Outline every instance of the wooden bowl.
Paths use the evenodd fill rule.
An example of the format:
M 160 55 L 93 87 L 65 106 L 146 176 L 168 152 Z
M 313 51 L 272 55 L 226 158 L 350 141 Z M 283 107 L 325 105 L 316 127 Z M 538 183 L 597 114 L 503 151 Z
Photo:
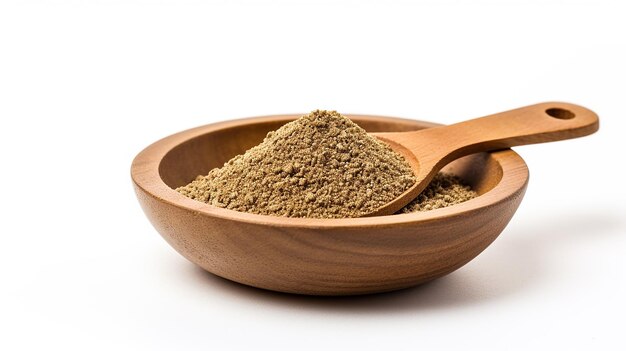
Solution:
M 187 198 L 172 189 L 186 184 L 200 174 L 205 175 L 213 168 L 222 166 L 224 162 L 261 142 L 268 131 L 276 129 L 300 115 L 281 115 L 244 119 L 212 124 L 184 131 L 165 138 L 149 146 L 137 155 L 132 164 L 131 173 L 137 197 L 146 215 L 165 240 L 187 259 L 216 275 L 247 285 L 283 292 L 314 295 L 345 295 L 381 292 L 410 287 L 447 274 L 466 264 L 486 248 L 506 226 L 522 200 L 528 182 L 528 169 L 522 158 L 512 150 L 475 154 L 455 161 L 443 169 L 455 173 L 471 185 L 481 196 L 458 205 L 426 212 L 354 219 L 309 219 L 266 216 L 239 212 L 216 207 Z M 351 119 L 370 132 L 419 130 L 437 125 L 432 123 L 378 116 L 348 115 Z

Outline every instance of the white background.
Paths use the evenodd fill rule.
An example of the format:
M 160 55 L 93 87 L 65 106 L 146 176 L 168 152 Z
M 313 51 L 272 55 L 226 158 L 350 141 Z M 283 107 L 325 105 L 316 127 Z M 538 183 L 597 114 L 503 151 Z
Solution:
M 550 349 L 625 349 L 626 343 L 621 335 L 626 324 L 626 240 L 624 166 L 626 102 L 626 11 L 615 1 L 434 1 L 425 3 L 360 1 L 217 1 L 0 1 L 0 126 L 2 205 L 0 225 L 0 350 L 280 349 Z M 572 101 L 595 110 L 601 116 L 601 131 L 587 138 L 517 148 L 532 170 L 528 193 L 513 220 L 492 246 L 465 267 L 433 283 L 400 292 L 352 298 L 310 298 L 266 292 L 231 283 L 201 271 L 170 248 L 145 219 L 133 192 L 128 169 L 135 154 L 153 141 L 183 129 L 232 118 L 326 108 L 346 113 L 384 114 L 448 123 L 548 100 Z

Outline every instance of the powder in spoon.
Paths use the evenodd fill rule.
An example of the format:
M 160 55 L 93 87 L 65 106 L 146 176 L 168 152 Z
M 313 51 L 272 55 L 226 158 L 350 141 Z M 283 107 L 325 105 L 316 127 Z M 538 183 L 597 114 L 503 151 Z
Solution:
M 467 185 L 458 177 L 452 174 L 439 172 L 433 179 L 426 188 L 422 191 L 418 197 L 399 211 L 398 213 L 407 213 L 425 211 L 451 206 L 469 200 L 479 195 Z
M 199 176 L 189 184 L 175 189 L 185 196 L 217 206 L 234 210 L 259 214 L 292 217 L 323 218 L 336 218 L 357 217 L 371 212 L 394 199 L 415 183 L 415 178 L 409 165 L 403 157 L 395 152 L 386 144 L 367 134 L 365 130 L 335 111 L 317 110 L 283 126 L 277 130 L 268 134 L 262 143 L 228 161 L 220 168 L 212 169 L 207 176 Z

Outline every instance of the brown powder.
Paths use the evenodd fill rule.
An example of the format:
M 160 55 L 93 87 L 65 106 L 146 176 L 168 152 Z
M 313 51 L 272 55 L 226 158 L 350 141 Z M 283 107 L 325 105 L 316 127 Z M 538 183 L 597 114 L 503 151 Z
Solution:
M 325 218 L 338 218 L 357 217 L 369 213 L 397 197 L 416 181 L 408 164 L 401 155 L 395 153 L 384 143 L 368 135 L 363 129 L 335 111 L 317 110 L 283 126 L 277 130 L 269 133 L 261 144 L 230 160 L 220 168 L 212 169 L 207 176 L 199 176 L 189 184 L 175 189 L 185 196 L 217 206 L 234 210 L 259 214 L 292 217 Z M 405 213 L 428 210 L 450 206 L 473 198 L 477 195 L 456 176 L 439 173 L 417 199 L 397 213 Z
M 446 207 L 464 202 L 479 195 L 467 185 L 458 177 L 448 173 L 438 173 L 417 198 L 399 211 L 398 213 L 407 213 L 431 210 Z
M 415 183 L 415 178 L 409 165 L 402 156 L 394 152 L 384 143 L 368 135 L 365 130 L 337 112 L 317 110 L 283 126 L 277 130 L 269 133 L 261 144 L 230 160 L 223 167 L 211 170 L 208 175 L 198 177 L 188 185 L 175 189 L 185 196 L 217 206 L 239 211 L 278 216 L 318 218 L 337 218 L 356 217 L 369 213 L 397 197 Z

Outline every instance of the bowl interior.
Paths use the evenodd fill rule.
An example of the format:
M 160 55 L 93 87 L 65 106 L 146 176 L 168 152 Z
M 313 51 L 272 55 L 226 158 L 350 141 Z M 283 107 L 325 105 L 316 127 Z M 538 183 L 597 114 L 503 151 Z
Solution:
M 240 124 L 218 129 L 187 140 L 173 148 L 165 154 L 159 165 L 159 174 L 164 183 L 173 189 L 187 184 L 200 175 L 206 175 L 211 169 L 222 166 L 226 161 L 239 154 L 262 142 L 267 133 L 298 117 L 294 115 L 280 120 L 252 120 L 248 123 Z M 502 178 L 502 166 L 488 153 L 480 153 L 461 158 L 447 165 L 444 170 L 457 175 L 481 195 L 495 187 Z M 432 123 L 392 118 L 384 119 L 355 115 L 347 115 L 355 122 L 369 132 L 392 132 L 411 131 L 436 126 Z

